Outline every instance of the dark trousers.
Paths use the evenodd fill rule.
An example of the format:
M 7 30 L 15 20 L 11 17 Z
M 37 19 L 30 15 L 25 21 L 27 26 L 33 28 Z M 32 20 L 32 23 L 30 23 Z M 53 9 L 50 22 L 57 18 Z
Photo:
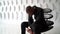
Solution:
M 26 33 L 26 29 L 28 26 L 28 22 L 22 22 L 21 27 L 21 34 L 25 34 Z
M 28 26 L 28 22 L 22 22 L 21 25 L 21 34 L 25 34 L 26 33 L 26 29 Z M 40 34 L 40 31 L 37 30 L 39 29 L 33 28 L 37 31 L 34 31 L 34 34 Z

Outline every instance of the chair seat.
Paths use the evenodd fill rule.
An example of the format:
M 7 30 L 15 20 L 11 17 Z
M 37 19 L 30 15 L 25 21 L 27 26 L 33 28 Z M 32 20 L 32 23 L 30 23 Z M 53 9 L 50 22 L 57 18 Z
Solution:
M 44 13 L 49 13 L 53 11 L 49 8 L 44 8 Z
M 54 17 L 53 16 L 52 14 L 44 14 L 44 18 L 46 19 L 50 19 Z
M 47 25 L 50 26 L 54 24 L 54 22 L 49 20 L 46 20 Z
M 54 27 L 52 26 L 47 27 L 49 28 L 45 28 L 41 30 L 41 32 L 45 32 L 50 30 Z

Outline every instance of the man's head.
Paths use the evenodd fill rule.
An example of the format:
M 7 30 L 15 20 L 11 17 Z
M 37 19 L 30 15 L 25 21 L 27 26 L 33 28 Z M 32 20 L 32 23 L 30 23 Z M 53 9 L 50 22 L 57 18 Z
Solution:
M 26 11 L 29 15 L 33 15 L 34 14 L 34 10 L 33 7 L 29 6 L 27 6 Z

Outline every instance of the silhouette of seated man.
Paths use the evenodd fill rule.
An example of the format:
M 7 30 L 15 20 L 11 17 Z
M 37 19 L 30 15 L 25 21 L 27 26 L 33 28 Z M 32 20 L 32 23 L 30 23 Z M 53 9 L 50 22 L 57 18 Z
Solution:
M 54 17 L 52 16 L 51 16 L 48 18 L 45 17 L 44 19 L 44 9 L 43 9 L 39 7 L 33 6 L 35 7 L 28 6 L 26 9 L 26 11 L 28 15 L 28 22 L 23 22 L 21 25 L 21 33 L 24 34 L 25 34 L 25 31 L 27 27 L 27 31 L 31 34 L 41 34 L 41 33 L 49 30 L 53 28 L 52 24 L 53 25 L 54 24 L 53 21 L 49 21 L 48 19 Z M 34 20 L 32 17 L 32 15 L 34 15 L 35 21 Z M 49 13 L 47 12 L 45 11 L 45 13 Z M 50 9 L 50 11 L 51 11 L 51 10 Z M 30 28 L 30 29 L 29 30 L 29 28 Z

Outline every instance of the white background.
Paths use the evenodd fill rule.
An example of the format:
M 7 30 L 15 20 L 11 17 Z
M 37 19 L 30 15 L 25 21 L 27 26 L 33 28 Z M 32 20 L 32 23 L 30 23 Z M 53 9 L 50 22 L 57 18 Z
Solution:
M 29 4 L 31 6 L 35 5 L 39 7 L 45 8 L 49 8 L 53 10 L 51 13 L 51 15 L 52 13 L 54 17 L 50 20 L 53 20 L 54 22 L 54 26 L 53 24 L 54 28 L 52 30 L 42 33 L 45 34 L 60 34 L 60 22 L 59 24 L 60 20 L 60 0 L 0 0 L 0 34 L 21 34 L 21 23 L 24 21 L 28 21 L 27 18 L 28 20 L 28 16 L 25 11 L 26 11 L 26 8 Z M 30 33 L 25 32 L 28 34 Z

